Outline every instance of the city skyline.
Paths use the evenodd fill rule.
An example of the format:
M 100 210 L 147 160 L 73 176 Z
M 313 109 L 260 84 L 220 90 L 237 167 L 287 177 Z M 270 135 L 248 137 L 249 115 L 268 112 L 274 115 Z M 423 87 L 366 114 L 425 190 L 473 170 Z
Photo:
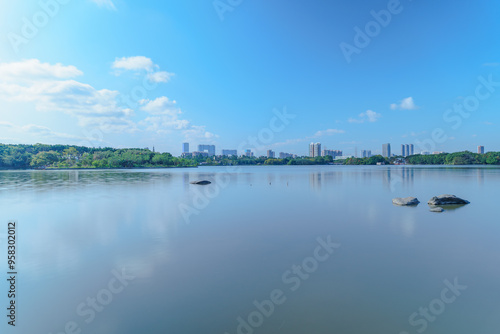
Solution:
M 271 149 L 267 149 L 265 154 L 256 154 L 255 150 L 249 149 L 242 150 L 240 155 L 237 149 L 221 149 L 219 154 L 217 154 L 216 145 L 198 144 L 198 151 L 189 152 L 190 143 L 184 142 L 182 145 L 182 156 L 188 157 L 193 155 L 212 156 L 216 155 L 229 156 L 264 156 L 268 158 L 289 158 L 301 156 L 307 156 L 311 158 L 317 157 L 332 156 L 334 159 L 340 157 L 340 158 L 351 157 L 368 158 L 376 155 L 380 155 L 387 158 L 397 156 L 405 157 L 419 154 L 424 155 L 446 153 L 452 153 L 454 152 L 438 151 L 421 151 L 415 152 L 413 144 L 401 144 L 401 153 L 394 153 L 391 147 L 391 143 L 382 144 L 381 154 L 373 154 L 371 149 L 362 149 L 360 154 L 355 153 L 354 155 L 344 154 L 344 150 L 322 149 L 322 144 L 319 142 L 309 144 L 309 155 L 303 155 L 285 152 L 277 152 Z M 477 153 L 482 154 L 486 153 L 484 144 L 477 147 Z M 474 151 L 466 149 L 460 151 L 468 151 L 472 152 Z

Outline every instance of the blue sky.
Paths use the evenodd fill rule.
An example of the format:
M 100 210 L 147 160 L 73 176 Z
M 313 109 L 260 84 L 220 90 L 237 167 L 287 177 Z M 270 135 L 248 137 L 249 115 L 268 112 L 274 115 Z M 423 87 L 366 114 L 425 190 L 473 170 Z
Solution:
M 260 155 L 268 149 L 307 155 L 309 142 L 321 142 L 324 148 L 341 149 L 348 155 L 366 148 L 380 154 L 382 143 L 390 142 L 397 153 L 402 143 L 414 143 L 417 150 L 442 151 L 475 150 L 477 145 L 484 145 L 487 151 L 500 151 L 497 128 L 500 123 L 500 24 L 498 18 L 500 3 L 484 1 L 351 1 L 217 0 L 199 1 L 55 0 L 12 2 L 0 1 L 0 143 L 62 143 L 97 146 L 128 147 L 152 147 L 178 155 L 183 141 L 191 142 L 191 149 L 198 144 L 215 144 L 217 149 L 250 148 Z M 283 110 L 295 117 L 275 129 L 270 124 Z M 358 30 L 367 35 L 368 40 L 356 35 Z M 349 50 L 357 49 L 346 57 L 346 44 Z

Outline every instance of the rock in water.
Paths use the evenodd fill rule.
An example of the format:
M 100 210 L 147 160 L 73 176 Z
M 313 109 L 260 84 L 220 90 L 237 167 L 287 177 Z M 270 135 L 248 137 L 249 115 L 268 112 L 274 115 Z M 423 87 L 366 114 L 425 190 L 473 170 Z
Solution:
M 430 212 L 443 212 L 444 210 L 443 208 L 439 207 L 434 207 L 436 208 L 432 208 L 431 207 Z
M 403 206 L 412 206 L 417 205 L 420 203 L 418 199 L 414 197 L 408 197 L 404 198 L 394 198 L 392 201 L 393 204 Z
M 468 201 L 455 196 L 456 195 L 451 195 L 445 194 L 447 195 L 443 195 L 432 197 L 428 202 L 429 205 L 456 205 L 469 204 L 470 202 Z
M 211 182 L 207 180 L 201 180 L 199 181 L 194 181 L 190 182 L 191 184 L 202 185 L 206 185 L 211 184 Z

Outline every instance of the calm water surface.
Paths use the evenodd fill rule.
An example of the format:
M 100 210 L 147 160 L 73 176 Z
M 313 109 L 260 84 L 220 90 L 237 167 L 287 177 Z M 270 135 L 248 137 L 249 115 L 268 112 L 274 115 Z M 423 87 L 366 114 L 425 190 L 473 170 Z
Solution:
M 0 282 L 1 333 L 72 333 L 75 323 L 81 333 L 104 334 L 175 333 L 285 333 L 398 334 L 402 332 L 499 334 L 500 328 L 500 224 L 498 216 L 500 180 L 500 169 L 468 167 L 422 167 L 270 166 L 237 168 L 205 167 L 194 169 L 62 171 L 0 171 L 0 260 L 3 278 L 6 272 L 6 234 L 8 219 L 18 220 L 18 284 L 17 327 L 13 329 L 6 325 L 7 287 L 5 279 Z M 470 205 L 440 213 L 431 213 L 426 203 L 432 196 L 449 193 L 471 200 Z M 417 196 L 422 203 L 416 208 L 392 206 L 391 198 Z M 207 179 L 214 182 L 207 186 L 189 185 L 190 180 Z M 330 240 L 336 245 L 331 254 L 318 242 Z M 460 286 L 455 292 L 446 288 L 454 283 Z M 279 303 L 270 305 L 271 292 Z

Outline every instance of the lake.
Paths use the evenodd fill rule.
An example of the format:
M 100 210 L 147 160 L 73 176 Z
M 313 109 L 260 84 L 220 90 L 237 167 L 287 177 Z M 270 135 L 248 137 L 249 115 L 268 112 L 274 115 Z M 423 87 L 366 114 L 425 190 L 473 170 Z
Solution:
M 17 220 L 17 272 L 16 328 L 6 325 L 8 281 L 1 280 L 2 333 L 90 333 L 94 334 L 183 333 L 275 333 L 355 334 L 460 333 L 497 334 L 500 327 L 500 225 L 496 209 L 500 185 L 500 169 L 491 167 L 331 166 L 253 166 L 249 167 L 208 167 L 177 169 L 48 171 L 0 171 L 1 252 L 2 277 L 7 276 L 7 221 Z M 450 193 L 466 199 L 472 204 L 440 213 L 429 212 L 427 201 L 433 196 Z M 393 197 L 417 196 L 421 202 L 417 207 L 397 207 L 391 203 Z M 212 184 L 205 186 L 188 184 L 199 179 L 211 180 Z

